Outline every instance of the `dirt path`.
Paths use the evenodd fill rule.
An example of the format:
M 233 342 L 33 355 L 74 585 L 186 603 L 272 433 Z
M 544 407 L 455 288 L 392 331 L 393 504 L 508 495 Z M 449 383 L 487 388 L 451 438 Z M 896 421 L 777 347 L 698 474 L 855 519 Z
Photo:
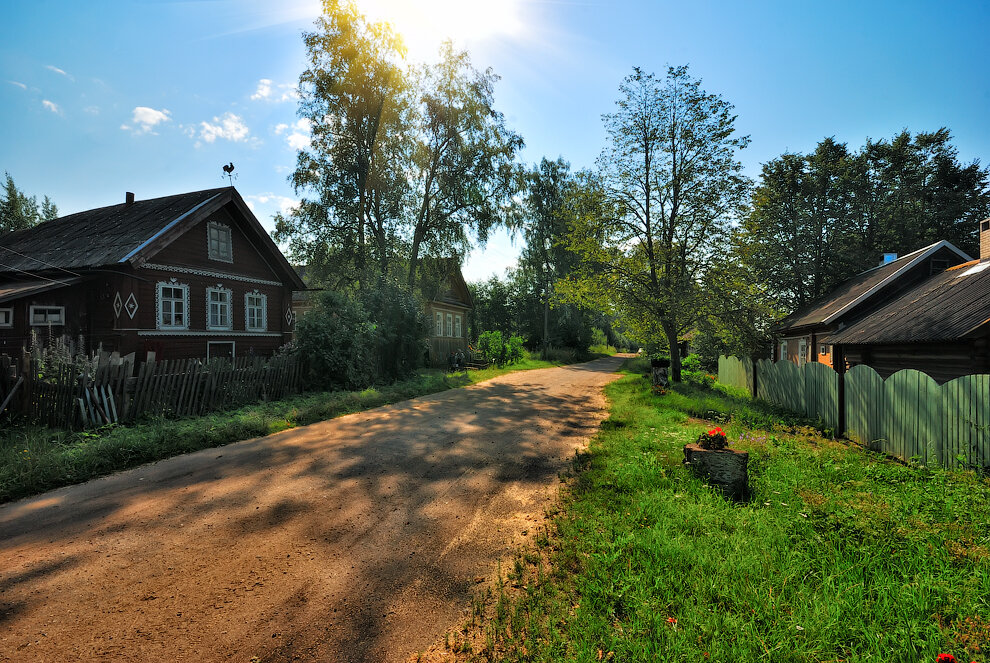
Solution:
M 621 358 L 608 358 L 577 366 L 515 373 L 480 384 L 220 448 L 194 453 L 0 507 L 0 661 L 252 661 L 405 661 L 410 653 L 425 649 L 461 620 L 478 576 L 485 576 L 540 519 L 570 456 L 591 437 L 605 413 L 601 387 L 613 378 Z

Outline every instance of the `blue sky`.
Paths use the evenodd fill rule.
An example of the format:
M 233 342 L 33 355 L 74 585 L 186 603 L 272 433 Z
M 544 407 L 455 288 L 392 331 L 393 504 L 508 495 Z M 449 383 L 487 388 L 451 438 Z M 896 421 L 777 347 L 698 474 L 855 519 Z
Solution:
M 916 131 L 950 127 L 962 161 L 990 161 L 990 84 L 986 40 L 990 25 L 990 3 L 854 2 L 673 2 L 580 0 L 363 0 L 358 4 L 373 17 L 392 19 L 407 36 L 411 61 L 429 59 L 446 32 L 471 51 L 475 66 L 492 68 L 502 76 L 495 102 L 526 141 L 525 162 L 562 156 L 578 168 L 592 166 L 604 143 L 601 115 L 613 109 L 620 81 L 635 66 L 662 74 L 667 65 L 689 64 L 692 74 L 736 106 L 738 129 L 753 139 L 741 156 L 748 175 L 758 176 L 761 164 L 785 151 L 808 151 L 826 135 L 858 147 L 868 138 L 887 138 L 904 128 Z M 234 183 L 269 229 L 273 212 L 297 200 L 286 178 L 295 164 L 295 147 L 305 141 L 305 128 L 298 126 L 293 88 L 305 63 L 300 33 L 311 25 L 320 5 L 309 0 L 276 3 L 256 0 L 45 2 L 9 2 L 0 31 L 0 171 L 8 171 L 26 193 L 51 196 L 64 214 L 123 201 L 125 191 L 134 191 L 139 199 L 223 185 L 221 165 L 233 160 L 238 178 Z M 503 271 L 519 250 L 502 234 L 470 257 L 464 273 L 470 281 Z

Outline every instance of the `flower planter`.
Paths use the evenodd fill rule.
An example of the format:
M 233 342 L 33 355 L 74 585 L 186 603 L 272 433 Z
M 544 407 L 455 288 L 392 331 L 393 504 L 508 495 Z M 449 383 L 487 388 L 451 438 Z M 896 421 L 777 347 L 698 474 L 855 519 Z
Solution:
M 695 443 L 691 443 L 684 446 L 685 464 L 690 465 L 695 474 L 710 484 L 718 487 L 727 499 L 741 500 L 746 498 L 748 494 L 748 453 L 728 448 L 720 449 L 705 449 Z

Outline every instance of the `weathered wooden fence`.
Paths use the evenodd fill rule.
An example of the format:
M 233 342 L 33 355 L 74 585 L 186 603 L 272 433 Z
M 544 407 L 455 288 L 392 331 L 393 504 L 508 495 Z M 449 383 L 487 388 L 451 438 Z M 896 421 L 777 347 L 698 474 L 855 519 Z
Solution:
M 811 362 L 799 367 L 790 361 L 772 362 L 760 359 L 755 366 L 756 397 L 820 421 L 837 432 L 877 450 L 905 460 L 916 458 L 927 464 L 937 464 L 947 467 L 990 467 L 990 375 L 969 375 L 939 385 L 927 375 L 915 370 L 902 370 L 884 380 L 870 367 L 864 365 L 854 366 L 842 376 L 827 365 Z M 747 359 L 721 357 L 719 361 L 719 382 L 749 388 L 753 394 L 752 382 L 745 384 Z M 844 430 L 839 431 L 840 411 L 844 413 Z
M 300 390 L 300 361 L 294 356 L 267 359 L 248 357 L 231 360 L 215 359 L 150 360 L 140 364 L 136 371 L 133 360 L 114 359 L 95 367 L 70 363 L 47 368 L 36 359 L 0 362 L 5 377 L 0 386 L 0 403 L 7 402 L 6 413 L 0 410 L 0 415 L 13 414 L 53 427 L 91 427 L 113 422 L 131 421 L 144 414 L 171 416 L 196 415 L 211 411 L 233 408 L 262 400 L 277 399 Z

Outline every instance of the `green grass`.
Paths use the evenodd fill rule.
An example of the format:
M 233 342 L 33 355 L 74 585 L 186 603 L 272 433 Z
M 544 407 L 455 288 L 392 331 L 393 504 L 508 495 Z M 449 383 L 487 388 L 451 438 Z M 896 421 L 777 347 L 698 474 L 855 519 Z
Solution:
M 643 375 L 631 374 L 606 388 L 612 411 L 586 453 L 576 456 L 573 480 L 566 484 L 561 510 L 535 538 L 535 546 L 521 552 L 491 596 L 488 620 L 476 637 L 474 660 L 542 661 L 934 661 L 938 652 L 953 652 L 960 661 L 985 661 L 990 642 L 990 487 L 983 477 L 900 464 L 862 449 L 823 437 L 806 423 L 726 392 L 681 384 L 665 396 L 655 396 Z M 692 418 L 705 414 L 721 424 L 735 447 L 750 451 L 750 502 L 729 503 L 682 466 L 682 445 L 695 440 L 711 423 Z
M 40 493 L 54 488 L 82 482 L 117 471 L 180 454 L 223 445 L 412 398 L 490 379 L 510 372 L 557 366 L 561 363 L 536 360 L 527 356 L 521 362 L 508 366 L 448 375 L 438 370 L 423 370 L 413 378 L 390 385 L 356 392 L 330 392 L 308 393 L 273 402 L 255 404 L 232 411 L 178 419 L 149 419 L 126 426 L 108 426 L 96 430 L 79 432 L 54 430 L 39 426 L 14 426 L 0 432 L 0 503 Z

